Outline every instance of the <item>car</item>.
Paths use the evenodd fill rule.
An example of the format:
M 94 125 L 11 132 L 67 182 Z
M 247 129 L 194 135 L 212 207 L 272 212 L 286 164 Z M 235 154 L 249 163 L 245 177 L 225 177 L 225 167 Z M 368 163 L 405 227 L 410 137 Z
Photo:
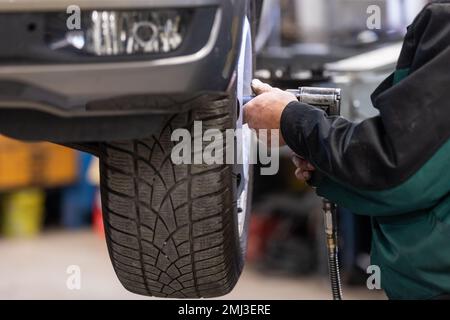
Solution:
M 0 134 L 25 141 L 48 141 L 91 153 L 100 159 L 102 205 L 107 245 L 114 270 L 123 286 L 131 292 L 148 296 L 175 298 L 217 297 L 229 293 L 239 279 L 244 263 L 251 198 L 252 167 L 248 160 L 222 164 L 190 163 L 174 163 L 171 155 L 175 146 L 172 136 L 178 128 L 193 132 L 194 123 L 201 120 L 203 133 L 210 129 L 218 129 L 222 132 L 243 127 L 242 111 L 243 97 L 251 93 L 250 84 L 253 74 L 253 41 L 255 37 L 257 13 L 261 1 L 207 0 L 78 0 L 75 7 L 70 0 L 19 0 L 0 2 Z M 249 151 L 245 144 L 238 145 L 238 153 L 246 155 Z

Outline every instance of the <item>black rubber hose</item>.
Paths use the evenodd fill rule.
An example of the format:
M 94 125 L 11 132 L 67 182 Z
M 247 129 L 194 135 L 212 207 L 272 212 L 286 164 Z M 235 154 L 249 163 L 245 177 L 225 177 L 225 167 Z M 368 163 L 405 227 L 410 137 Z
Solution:
M 335 300 L 343 300 L 342 287 L 340 275 L 340 271 L 339 260 L 337 252 L 335 253 L 337 254 L 330 254 L 329 257 L 329 270 L 331 286 L 333 298 Z
M 335 300 L 342 300 L 343 297 L 342 290 L 338 252 L 338 237 L 337 206 L 333 204 L 326 199 L 324 199 L 325 229 L 327 239 L 328 259 L 330 280 L 333 298 Z

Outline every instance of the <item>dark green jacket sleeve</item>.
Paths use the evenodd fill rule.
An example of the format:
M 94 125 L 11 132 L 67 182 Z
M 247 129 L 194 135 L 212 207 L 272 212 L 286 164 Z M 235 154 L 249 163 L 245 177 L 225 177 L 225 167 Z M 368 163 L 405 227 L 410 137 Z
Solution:
M 394 188 L 381 191 L 371 191 L 356 189 L 333 180 L 329 177 L 324 177 L 317 186 L 317 193 L 321 196 L 325 197 L 356 213 L 374 216 L 399 215 L 417 211 L 428 210 L 435 207 L 447 196 L 450 191 L 450 170 L 448 169 L 450 162 L 450 139 L 421 169 L 404 183 Z
M 316 153 L 309 158 L 305 153 L 301 154 L 315 165 L 318 169 L 318 179 L 314 182 L 319 195 L 323 196 L 354 212 L 375 216 L 382 215 L 397 215 L 414 211 L 432 208 L 438 203 L 450 192 L 450 140 L 441 145 L 437 152 L 406 180 L 395 187 L 377 190 L 363 189 L 354 186 L 351 178 L 346 181 L 340 181 L 333 176 L 333 170 L 316 165 Z M 343 130 L 352 136 L 341 139 L 354 139 L 355 129 L 356 125 L 349 122 L 345 122 L 350 128 Z M 318 111 L 299 105 L 291 105 L 296 108 L 298 113 L 304 114 Z M 356 158 L 355 161 L 366 162 L 372 159 Z M 355 177 L 359 174 L 357 170 L 359 166 L 355 165 L 353 172 Z M 327 119 L 325 114 L 320 115 Z M 330 133 L 330 136 L 339 132 Z M 370 148 L 369 144 L 366 148 Z
M 292 103 L 283 111 L 281 127 L 283 136 L 290 147 L 298 154 L 311 162 L 325 178 L 318 184 L 319 193 L 357 212 L 378 215 L 406 213 L 412 209 L 431 208 L 441 197 L 449 192 L 449 178 L 446 174 L 449 149 L 450 127 L 448 123 L 450 112 L 448 93 L 450 86 L 450 74 L 447 70 L 450 59 L 450 9 L 449 3 L 434 3 L 425 8 L 409 29 L 398 64 L 398 71 L 383 82 L 372 96 L 373 105 L 381 111 L 379 116 L 357 124 L 338 117 L 329 117 L 322 111 L 301 103 Z

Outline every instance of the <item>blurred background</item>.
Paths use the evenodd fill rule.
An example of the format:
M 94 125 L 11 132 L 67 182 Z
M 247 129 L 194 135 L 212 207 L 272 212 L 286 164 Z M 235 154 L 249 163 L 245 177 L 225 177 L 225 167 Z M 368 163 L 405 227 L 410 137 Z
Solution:
M 104 239 L 98 183 L 98 160 L 89 155 L 47 143 L 23 143 L 0 136 L 0 299 L 7 299 L 144 299 L 125 291 L 117 280 L 110 263 Z M 344 93 L 343 115 L 355 121 L 360 121 L 378 114 L 369 101 L 370 94 L 383 79 L 393 71 L 401 48 L 401 42 L 407 27 L 427 1 L 421 0 L 266 0 L 261 3 L 262 18 L 256 43 L 257 55 L 256 77 L 284 89 L 310 85 L 341 87 Z M 325 246 L 320 212 L 321 203 L 311 190 L 294 179 L 289 150 L 282 150 L 281 171 L 277 176 L 256 176 L 254 188 L 254 203 L 247 265 L 238 286 L 227 298 L 238 299 L 330 299 Z M 366 269 L 370 262 L 370 220 L 340 208 L 341 254 L 345 299 L 386 299 L 382 291 L 368 291 Z M 372 30 L 367 23 L 371 13 L 366 10 L 375 3 L 381 10 L 381 28 Z M 70 265 L 78 267 L 81 272 L 81 290 L 68 290 L 67 280 L 71 273 Z

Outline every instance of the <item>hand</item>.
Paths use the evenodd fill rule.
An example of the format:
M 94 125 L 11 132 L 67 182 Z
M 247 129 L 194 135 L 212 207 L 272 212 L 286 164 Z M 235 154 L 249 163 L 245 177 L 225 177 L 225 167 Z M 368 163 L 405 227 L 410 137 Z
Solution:
M 311 179 L 312 175 L 315 170 L 315 167 L 307 161 L 299 156 L 294 154 L 292 160 L 294 164 L 297 168 L 295 172 L 297 179 L 303 182 L 307 182 Z
M 255 98 L 244 107 L 244 122 L 247 123 L 250 128 L 257 131 L 264 129 L 268 130 L 268 146 L 272 145 L 270 141 L 272 130 L 276 130 L 280 138 L 279 145 L 281 146 L 286 145 L 280 131 L 282 113 L 289 103 L 294 101 L 298 101 L 296 97 L 292 94 L 273 87 L 258 80 L 252 80 L 252 87 L 257 97 Z

